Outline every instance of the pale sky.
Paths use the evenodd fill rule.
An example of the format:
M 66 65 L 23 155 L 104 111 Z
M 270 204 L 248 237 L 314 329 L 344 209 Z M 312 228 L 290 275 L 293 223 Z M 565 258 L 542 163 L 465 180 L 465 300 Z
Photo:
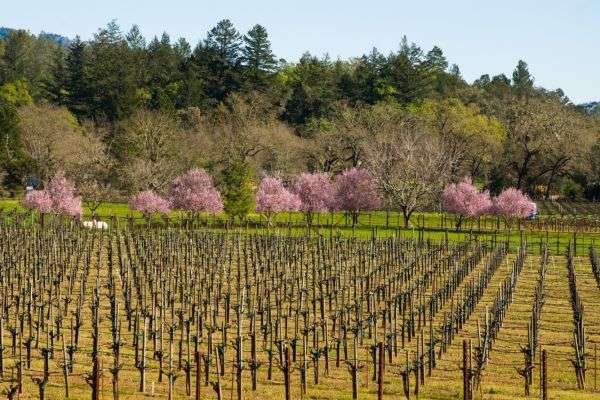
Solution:
M 538 85 L 551 89 L 560 87 L 576 103 L 600 99 L 600 46 L 600 0 L 557 0 L 535 1 L 528 0 L 480 1 L 457 0 L 405 1 L 308 0 L 289 2 L 278 0 L 213 1 L 201 0 L 140 1 L 122 0 L 33 0 L 6 1 L 0 7 L 0 26 L 29 29 L 34 34 L 43 30 L 72 37 L 78 34 L 85 39 L 115 18 L 125 32 L 136 23 L 147 38 L 167 31 L 173 39 L 184 37 L 194 46 L 219 19 L 229 18 L 242 33 L 258 22 L 268 29 L 275 55 L 295 62 L 305 50 L 317 55 L 329 54 L 333 58 L 347 58 L 362 55 L 375 46 L 384 53 L 397 49 L 403 34 L 427 51 L 435 44 L 442 48 L 450 63 L 458 64 L 465 79 L 471 82 L 482 74 L 511 73 L 519 59 L 525 59 Z

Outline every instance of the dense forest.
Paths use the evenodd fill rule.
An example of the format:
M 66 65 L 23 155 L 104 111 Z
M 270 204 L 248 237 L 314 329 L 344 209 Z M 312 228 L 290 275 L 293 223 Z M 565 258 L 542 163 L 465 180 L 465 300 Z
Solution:
M 204 167 L 221 183 L 228 166 L 243 164 L 257 180 L 264 174 L 278 175 L 284 180 L 302 171 L 320 171 L 332 174 L 361 165 L 385 174 L 404 173 L 411 182 L 436 182 L 435 188 L 467 176 L 494 193 L 509 185 L 522 189 L 535 198 L 561 197 L 597 199 L 600 195 L 600 122 L 592 107 L 576 107 L 562 91 L 537 87 L 525 61 L 519 61 L 511 75 L 483 76 L 472 83 L 465 82 L 457 65 L 450 64 L 438 46 L 426 51 L 402 37 L 397 50 L 385 55 L 375 48 L 356 58 L 335 60 L 306 53 L 293 63 L 279 58 L 272 52 L 267 30 L 259 24 L 243 34 L 228 20 L 221 20 L 194 46 L 183 39 L 173 40 L 167 33 L 147 41 L 135 25 L 126 33 L 113 21 L 87 41 L 76 38 L 66 41 L 47 34 L 34 35 L 22 30 L 6 31 L 0 42 L 0 177 L 4 196 L 17 195 L 28 185 L 41 186 L 59 169 L 77 182 L 85 200 L 124 198 L 143 189 L 164 190 L 174 177 L 193 167 Z

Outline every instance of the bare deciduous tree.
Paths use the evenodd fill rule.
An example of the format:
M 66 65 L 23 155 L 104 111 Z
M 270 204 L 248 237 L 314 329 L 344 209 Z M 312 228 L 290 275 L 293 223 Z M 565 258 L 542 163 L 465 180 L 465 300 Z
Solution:
M 185 148 L 185 136 L 176 119 L 167 114 L 145 110 L 138 110 L 131 118 L 122 125 L 116 138 L 114 145 L 127 150 L 120 153 L 125 155 L 125 160 L 117 160 L 120 167 L 119 175 L 122 181 L 121 185 L 125 192 L 132 193 L 147 189 L 163 191 L 173 178 L 183 171 L 187 165 L 182 165 L 182 160 L 185 160 L 185 153 L 190 150 Z
M 442 189 L 450 178 L 456 159 L 449 156 L 438 139 L 425 133 L 414 121 L 406 120 L 393 130 L 381 133 L 372 139 L 366 147 L 366 154 L 367 166 L 377 181 L 379 187 L 391 207 L 396 208 L 403 212 L 405 227 L 410 227 L 410 218 L 414 211 L 430 206 L 438 199 Z
M 95 163 L 97 159 L 106 157 L 105 147 L 100 136 L 94 131 L 82 127 L 67 109 L 55 106 L 42 104 L 40 105 L 28 105 L 20 108 L 19 112 L 22 131 L 22 138 L 25 151 L 30 158 L 35 162 L 35 169 L 41 180 L 45 181 L 59 169 L 65 171 L 67 175 L 72 175 L 88 167 L 91 163 Z

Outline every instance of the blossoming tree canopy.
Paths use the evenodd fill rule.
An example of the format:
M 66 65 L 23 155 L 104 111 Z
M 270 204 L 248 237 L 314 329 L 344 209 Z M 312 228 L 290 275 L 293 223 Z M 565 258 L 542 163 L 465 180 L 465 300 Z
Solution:
M 352 168 L 343 172 L 335 177 L 335 201 L 337 208 L 351 213 L 353 226 L 358 221 L 358 213 L 361 211 L 373 210 L 380 206 L 381 200 L 377 190 L 376 184 L 370 173 L 365 170 L 356 168 Z
M 82 208 L 81 197 L 75 195 L 76 191 L 74 184 L 67 180 L 63 172 L 59 171 L 49 182 L 45 190 L 48 192 L 53 204 L 53 211 L 60 214 L 68 215 L 80 218 L 83 212 Z
M 266 177 L 262 179 L 256 194 L 256 211 L 262 213 L 268 214 L 277 212 L 288 211 L 296 211 L 300 209 L 301 205 L 301 201 L 298 195 L 289 191 L 283 184 L 280 178 L 273 177 Z
M 370 174 L 366 170 L 355 168 L 344 171 L 335 177 L 335 201 L 338 208 L 346 211 L 355 212 L 375 209 L 380 206 L 381 200 L 375 182 Z
M 52 200 L 50 196 L 46 190 L 34 190 L 27 193 L 23 200 L 23 204 L 26 208 L 30 209 L 37 210 L 41 213 L 51 213 L 53 210 L 52 204 Z
M 299 197 L 301 201 L 301 205 L 300 209 L 305 213 L 307 222 L 310 226 L 312 223 L 312 217 L 315 212 L 324 212 L 336 208 L 333 188 L 326 173 L 303 173 L 298 177 L 294 186 L 294 191 Z
M 493 210 L 495 214 L 509 218 L 526 218 L 530 216 L 532 212 L 534 212 L 536 207 L 534 202 L 525 194 L 516 188 L 508 188 L 503 191 L 494 199 Z
M 192 169 L 185 174 L 175 179 L 170 190 L 171 201 L 174 208 L 192 212 L 204 212 L 217 213 L 223 211 L 223 204 L 220 194 L 213 184 L 212 178 L 204 169 Z
M 67 179 L 62 171 L 58 171 L 48 183 L 45 189 L 32 191 L 26 195 L 23 201 L 24 206 L 31 209 L 36 209 L 42 213 L 48 213 L 52 212 L 60 214 L 69 215 L 77 218 L 81 217 L 83 213 L 81 197 L 76 195 L 76 190 L 74 185 Z
M 324 212 L 335 208 L 335 200 L 333 188 L 326 173 L 302 173 L 297 179 L 294 187 L 294 191 L 299 197 L 301 201 L 301 210 L 308 212 Z
M 464 217 L 477 217 L 491 211 L 492 205 L 492 201 L 488 191 L 479 191 L 472 183 L 471 179 L 466 178 L 460 182 L 449 184 L 444 190 L 442 194 L 442 208 L 446 211 Z
M 170 210 L 170 206 L 169 201 L 157 194 L 151 190 L 146 190 L 148 191 L 143 191 L 134 196 L 130 201 L 129 206 L 133 209 L 141 212 L 147 217 L 152 214 L 156 213 L 161 214 L 167 214 Z

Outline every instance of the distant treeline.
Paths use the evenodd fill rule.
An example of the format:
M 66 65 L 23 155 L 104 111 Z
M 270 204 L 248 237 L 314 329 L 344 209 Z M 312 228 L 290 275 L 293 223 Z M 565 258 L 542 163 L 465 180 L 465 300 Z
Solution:
M 146 189 L 161 191 L 174 177 L 195 166 L 210 170 L 219 184 L 221 172 L 233 163 L 245 162 L 257 181 L 263 173 L 285 177 L 304 171 L 338 172 L 356 166 L 394 173 L 403 168 L 404 184 L 435 180 L 435 188 L 467 176 L 493 193 L 512 185 L 537 198 L 555 196 L 596 199 L 600 193 L 599 121 L 587 107 L 576 107 L 560 89 L 549 90 L 536 86 L 525 61 L 519 61 L 511 76 L 485 74 L 471 84 L 462 79 L 458 65 L 450 64 L 438 46 L 426 51 L 402 37 L 397 50 L 384 55 L 375 48 L 356 58 L 335 60 L 306 53 L 293 63 L 280 59 L 272 52 L 267 30 L 260 24 L 241 34 L 229 20 L 221 20 L 194 46 L 183 39 L 172 40 L 167 33 L 147 41 L 135 25 L 126 33 L 113 21 L 86 42 L 77 37 L 67 42 L 47 34 L 33 35 L 23 30 L 7 30 L 0 41 L 0 132 L 3 136 L 0 163 L 3 190 L 15 194 L 27 184 L 42 184 L 59 169 L 87 189 L 83 196 L 118 198 Z M 438 171 L 422 171 L 422 165 L 435 165 Z M 428 187 L 427 196 L 436 201 L 436 191 Z

